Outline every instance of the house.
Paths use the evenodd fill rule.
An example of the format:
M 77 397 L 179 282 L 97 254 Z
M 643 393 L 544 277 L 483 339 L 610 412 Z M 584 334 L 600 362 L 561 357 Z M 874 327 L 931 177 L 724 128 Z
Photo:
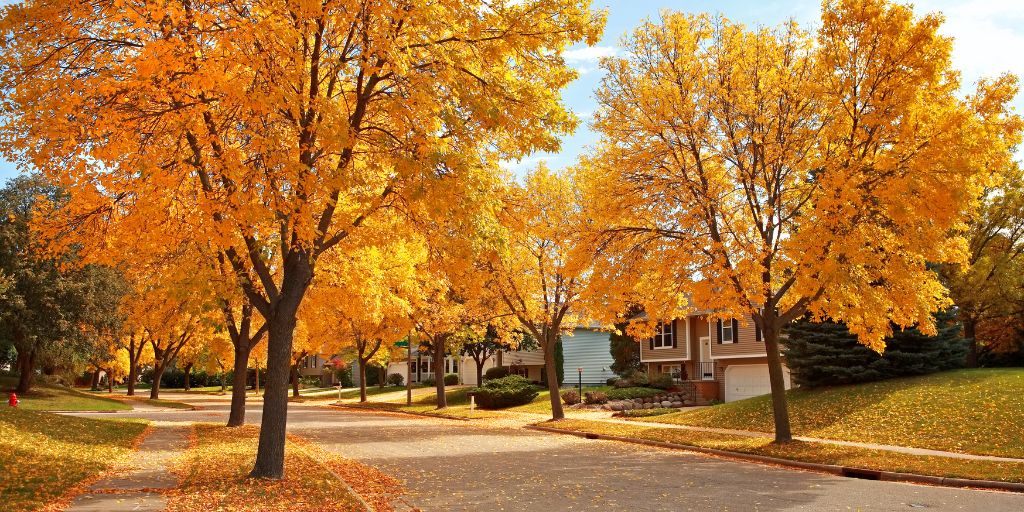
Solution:
M 411 376 L 410 381 L 416 383 L 435 379 L 434 371 L 432 363 L 432 356 L 428 353 L 421 354 L 417 347 L 412 347 L 412 354 L 413 366 L 409 368 L 405 357 L 391 362 L 388 367 L 387 374 L 399 373 L 405 381 L 407 374 Z M 472 357 L 459 355 L 448 355 L 445 359 L 445 374 L 455 374 L 459 376 L 459 384 L 477 385 L 476 366 Z M 494 356 L 485 361 L 484 371 L 496 365 Z
M 300 362 L 298 371 L 301 377 L 315 377 L 321 379 L 321 386 L 332 386 L 336 385 L 336 381 L 333 370 L 331 372 L 331 360 L 322 354 L 308 356 Z
M 667 374 L 678 382 L 692 385 L 697 394 L 705 400 L 722 400 L 728 402 L 770 393 L 766 350 L 761 335 L 752 318 L 725 320 L 714 320 L 700 313 L 658 324 L 653 338 L 641 341 L 640 362 L 647 367 L 648 375 Z M 789 371 L 784 367 L 785 384 L 787 389 L 791 386 Z
M 573 330 L 573 336 L 562 336 L 564 380 L 563 385 L 575 385 L 580 382 L 586 385 L 605 385 L 608 379 L 615 376 L 611 368 L 613 361 L 610 351 L 610 333 L 601 331 L 594 327 L 578 327 Z M 533 381 L 542 381 L 544 366 L 543 352 L 539 349 L 531 351 L 513 351 L 501 353 L 496 365 L 511 367 L 512 373 L 517 373 Z

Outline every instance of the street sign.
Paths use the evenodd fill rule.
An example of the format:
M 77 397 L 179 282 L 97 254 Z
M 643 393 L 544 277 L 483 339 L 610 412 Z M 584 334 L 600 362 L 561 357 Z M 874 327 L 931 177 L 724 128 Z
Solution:
M 397 347 L 403 347 L 401 348 L 407 347 L 409 343 L 408 340 L 403 340 L 395 342 L 394 346 Z

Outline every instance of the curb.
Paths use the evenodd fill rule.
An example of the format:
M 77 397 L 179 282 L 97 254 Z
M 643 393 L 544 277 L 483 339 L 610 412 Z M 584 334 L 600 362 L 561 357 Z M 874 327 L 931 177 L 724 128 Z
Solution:
M 1024 483 L 944 477 L 906 473 L 806 462 L 752 454 L 666 442 L 602 434 L 598 434 L 536 425 L 526 425 L 526 429 L 569 435 L 591 439 L 599 439 L 694 452 L 755 463 L 768 464 L 789 467 L 851 478 L 932 485 L 937 486 L 994 490 L 1024 493 Z
M 468 418 L 453 417 L 427 413 L 411 411 L 406 411 L 395 409 L 379 408 L 356 406 L 345 404 L 332 403 L 324 405 L 352 410 L 377 413 L 382 412 L 402 414 L 421 417 L 440 419 L 463 421 L 467 422 L 472 420 Z
M 332 468 L 324 462 L 311 454 L 299 443 L 293 441 L 292 444 L 298 451 L 328 472 L 339 482 L 340 482 L 351 495 L 354 496 L 365 512 L 372 512 L 375 510 L 347 481 Z

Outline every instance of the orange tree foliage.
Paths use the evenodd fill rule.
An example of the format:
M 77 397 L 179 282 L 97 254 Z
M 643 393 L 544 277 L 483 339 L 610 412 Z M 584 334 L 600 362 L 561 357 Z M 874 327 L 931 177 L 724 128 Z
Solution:
M 1024 174 L 1016 165 L 1004 174 L 1002 182 L 985 190 L 981 200 L 983 204 L 967 230 L 968 254 L 966 262 L 942 266 L 942 273 L 957 309 L 958 317 L 963 326 L 964 336 L 971 343 L 966 365 L 973 367 L 978 365 L 978 357 L 981 347 L 999 353 L 1013 351 L 1021 342 L 1020 326 L 1024 315 Z
M 910 7 L 879 0 L 825 1 L 816 38 L 791 23 L 777 28 L 750 29 L 722 18 L 666 12 L 659 23 L 646 22 L 625 40 L 626 56 L 603 61 L 608 73 L 597 94 L 600 106 L 594 126 L 603 135 L 599 149 L 584 165 L 594 222 L 602 231 L 598 246 L 607 259 L 594 274 L 603 278 L 610 295 L 642 304 L 652 318 L 669 319 L 695 306 L 721 318 L 754 318 L 765 337 L 778 441 L 791 439 L 777 340 L 783 325 L 806 313 L 845 322 L 864 344 L 880 352 L 893 323 L 935 332 L 930 312 L 948 303 L 947 292 L 925 262 L 963 261 L 964 238 L 950 234 L 963 227 L 983 188 L 992 181 L 991 169 L 1006 169 L 1020 134 L 1020 119 L 1007 111 L 1018 85 L 1012 75 L 978 84 L 977 92 L 962 100 L 957 94 L 960 84 L 950 62 L 951 40 L 937 34 L 941 16 L 915 17 Z
M 555 348 L 560 336 L 569 334 L 584 321 L 583 293 L 589 281 L 589 247 L 580 247 L 587 242 L 581 235 L 582 225 L 576 188 L 569 177 L 553 173 L 542 166 L 527 175 L 524 185 L 511 185 L 501 217 L 505 244 L 499 248 L 489 265 L 491 272 L 490 286 L 495 290 L 505 311 L 519 322 L 522 328 L 538 341 L 544 357 L 547 384 L 549 388 L 553 419 L 562 419 L 564 415 L 559 390 L 559 380 L 556 373 Z
M 401 229 L 394 218 L 368 227 L 373 240 L 349 240 L 341 243 L 357 243 L 362 246 L 359 250 L 330 252 L 320 262 L 320 270 L 299 316 L 306 324 L 311 339 L 317 340 L 314 349 L 330 356 L 351 348 L 359 362 L 360 400 L 366 401 L 366 365 L 377 363 L 385 367 L 396 341 L 406 336 L 411 329 L 412 302 L 419 292 L 417 274 L 426 257 L 426 248 L 421 238 Z
M 3 101 L 7 112 L 1 130 L 5 153 L 39 169 L 73 197 L 59 215 L 76 232 L 103 233 L 109 223 L 125 223 L 136 236 L 106 242 L 119 251 L 145 253 L 177 239 L 150 236 L 155 233 L 198 238 L 229 263 L 250 303 L 267 320 L 269 379 L 254 475 L 281 478 L 283 471 L 289 357 L 296 314 L 320 257 L 382 209 L 397 208 L 427 216 L 461 200 L 465 186 L 490 175 L 472 160 L 518 158 L 533 151 L 557 149 L 558 135 L 572 130 L 576 119 L 561 106 L 559 91 L 576 76 L 560 56 L 567 45 L 598 40 L 604 16 L 589 10 L 589 0 L 540 0 L 508 2 L 408 0 L 403 2 L 262 0 L 243 4 L 201 1 L 156 3 L 134 0 L 105 0 L 86 3 L 29 1 L 6 8 L 0 28 Z

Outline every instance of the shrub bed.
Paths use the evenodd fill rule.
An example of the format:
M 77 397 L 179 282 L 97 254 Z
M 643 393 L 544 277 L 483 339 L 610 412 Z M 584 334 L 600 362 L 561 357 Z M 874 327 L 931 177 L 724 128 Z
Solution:
M 644 387 L 627 387 L 623 388 L 612 389 L 606 392 L 608 400 L 622 400 L 651 397 L 663 393 L 663 390 Z
M 471 390 L 477 396 L 477 402 L 482 409 L 500 409 L 529 403 L 540 394 L 525 378 L 514 375 L 487 381 L 483 386 Z

